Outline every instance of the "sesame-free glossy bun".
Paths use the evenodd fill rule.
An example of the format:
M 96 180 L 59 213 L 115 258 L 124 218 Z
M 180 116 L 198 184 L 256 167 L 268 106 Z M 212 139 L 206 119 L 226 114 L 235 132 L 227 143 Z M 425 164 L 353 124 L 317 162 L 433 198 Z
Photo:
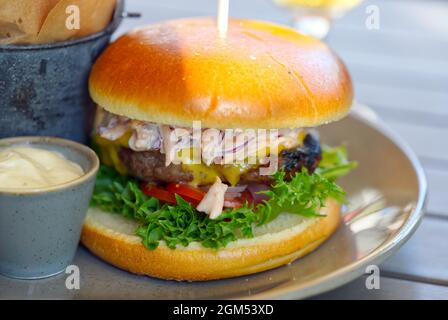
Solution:
M 282 214 L 273 221 L 254 230 L 254 238 L 237 240 L 218 250 L 202 247 L 199 243 L 191 242 L 188 247 L 179 246 L 175 249 L 169 249 L 163 241 L 156 250 L 148 250 L 142 243 L 142 239 L 134 234 L 137 227 L 136 222 L 118 215 L 90 208 L 84 223 L 81 239 L 82 243 L 93 253 L 111 264 L 128 271 L 139 274 L 165 279 L 200 281 L 233 277 L 269 270 L 291 262 L 305 255 L 314 250 L 334 233 L 340 222 L 340 206 L 333 200 L 327 200 L 326 207 L 321 209 L 321 213 L 327 216 L 319 218 L 302 218 L 296 215 L 288 214 Z
M 202 121 L 202 126 L 221 129 L 230 128 L 265 128 L 310 127 L 343 118 L 350 108 L 353 94 L 351 80 L 345 66 L 331 50 L 322 42 L 298 33 L 290 28 L 265 22 L 250 20 L 230 20 L 228 32 L 224 38 L 219 36 L 214 18 L 191 18 L 171 21 L 139 28 L 123 36 L 109 46 L 94 64 L 89 80 L 90 94 L 96 103 L 110 112 L 138 120 L 190 127 L 195 119 Z

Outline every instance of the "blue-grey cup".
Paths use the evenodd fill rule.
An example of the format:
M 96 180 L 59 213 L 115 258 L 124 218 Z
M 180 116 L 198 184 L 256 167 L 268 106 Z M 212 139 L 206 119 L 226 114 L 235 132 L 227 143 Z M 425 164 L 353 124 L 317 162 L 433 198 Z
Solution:
M 80 237 L 83 222 L 90 202 L 99 165 L 99 160 L 94 151 L 87 147 L 72 141 L 57 138 L 45 137 L 19 137 L 19 138 L 0 139 L 0 149 L 11 146 L 24 145 L 56 151 L 64 155 L 67 159 L 80 165 L 84 171 L 84 175 L 70 182 L 37 190 L 27 189 L 5 190 L 0 188 L 0 273 L 10 277 L 25 279 L 36 279 L 51 276 L 62 272 L 71 262 L 75 254 Z
M 20 136 L 55 136 L 77 141 L 83 143 L 87 141 L 93 117 L 94 104 L 89 96 L 87 82 L 90 69 L 96 59 L 109 42 L 111 36 L 122 20 L 124 0 L 118 0 L 113 18 L 107 28 L 100 32 L 78 39 L 48 44 L 30 45 L 0 45 L 0 138 Z

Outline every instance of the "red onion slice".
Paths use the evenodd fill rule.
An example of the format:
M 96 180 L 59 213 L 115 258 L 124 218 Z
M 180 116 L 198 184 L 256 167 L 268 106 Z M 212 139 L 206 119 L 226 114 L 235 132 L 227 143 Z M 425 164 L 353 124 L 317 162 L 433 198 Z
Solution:
M 270 198 L 266 195 L 262 194 L 258 194 L 258 192 L 263 191 L 269 190 L 271 188 L 267 185 L 265 184 L 251 183 L 253 184 L 249 184 L 247 188 L 251 195 L 254 200 L 255 203 L 259 203 L 263 201 L 263 200 L 267 200 Z
M 228 187 L 227 192 L 228 193 L 242 193 L 247 187 L 247 185 L 239 185 L 235 186 L 232 186 Z

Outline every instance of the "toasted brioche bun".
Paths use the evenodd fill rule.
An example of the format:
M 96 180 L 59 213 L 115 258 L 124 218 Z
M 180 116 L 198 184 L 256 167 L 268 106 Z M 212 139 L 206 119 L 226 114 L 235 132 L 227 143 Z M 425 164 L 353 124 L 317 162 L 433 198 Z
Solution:
M 111 264 L 128 271 L 139 274 L 165 279 L 200 281 L 226 278 L 250 274 L 278 267 L 291 262 L 307 254 L 315 249 L 335 231 L 340 221 L 339 211 L 340 207 L 335 201 L 330 200 L 322 211 L 327 216 L 322 218 L 304 218 L 296 215 L 282 214 L 271 223 L 254 229 L 255 237 L 250 239 L 242 239 L 232 242 L 226 247 L 218 250 L 205 248 L 198 243 L 192 243 L 187 247 L 180 246 L 174 250 L 169 248 L 162 242 L 156 250 L 149 250 L 143 246 L 141 238 L 133 234 L 137 226 L 135 222 L 115 214 L 108 213 L 95 209 L 90 209 L 84 223 L 81 239 L 82 243 L 93 253 Z
M 249 20 L 230 20 L 228 32 L 224 38 L 218 35 L 215 19 L 209 18 L 194 18 L 170 21 L 137 29 L 123 36 L 109 46 L 94 64 L 89 81 L 90 95 L 96 103 L 112 113 L 143 121 L 190 127 L 195 120 L 202 120 L 202 127 L 223 129 L 228 128 L 287 128 L 312 127 L 342 118 L 350 108 L 353 94 L 351 80 L 345 66 L 327 46 L 318 40 L 303 35 L 290 28 L 265 22 Z

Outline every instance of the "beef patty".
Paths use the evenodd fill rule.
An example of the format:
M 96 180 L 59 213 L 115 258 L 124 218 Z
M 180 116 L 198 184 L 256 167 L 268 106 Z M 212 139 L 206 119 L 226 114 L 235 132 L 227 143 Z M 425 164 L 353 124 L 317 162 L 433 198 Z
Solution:
M 165 167 L 165 155 L 156 150 L 137 152 L 127 148 L 121 148 L 119 154 L 121 160 L 128 170 L 131 175 L 146 181 L 161 182 L 182 182 L 186 183 L 193 180 L 193 176 L 189 171 L 185 171 L 181 165 L 171 164 Z M 283 168 L 287 173 L 289 177 L 306 166 L 309 172 L 313 172 L 321 159 L 321 150 L 318 138 L 308 133 L 302 146 L 295 148 L 282 151 L 279 156 L 279 168 Z M 259 166 L 241 175 L 240 180 L 242 184 L 251 182 L 270 183 L 271 177 L 267 175 L 260 175 L 259 170 Z

